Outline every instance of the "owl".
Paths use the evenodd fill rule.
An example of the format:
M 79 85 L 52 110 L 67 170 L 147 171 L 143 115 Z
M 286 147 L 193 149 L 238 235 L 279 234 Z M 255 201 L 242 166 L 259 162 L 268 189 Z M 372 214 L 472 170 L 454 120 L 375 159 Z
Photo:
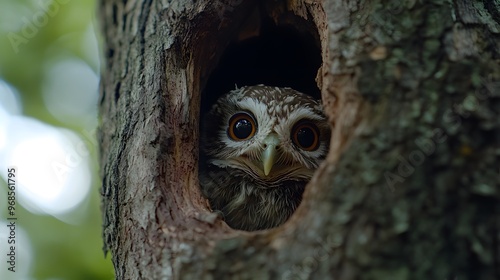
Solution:
M 202 192 L 208 200 L 213 210 L 221 213 L 226 223 L 232 228 L 250 231 L 266 229 L 281 225 L 291 216 L 300 203 L 305 187 L 316 169 L 327 153 L 329 145 L 330 131 L 319 101 L 307 95 L 291 89 L 258 85 L 239 88 L 231 91 L 218 99 L 201 121 L 200 166 L 200 184 Z

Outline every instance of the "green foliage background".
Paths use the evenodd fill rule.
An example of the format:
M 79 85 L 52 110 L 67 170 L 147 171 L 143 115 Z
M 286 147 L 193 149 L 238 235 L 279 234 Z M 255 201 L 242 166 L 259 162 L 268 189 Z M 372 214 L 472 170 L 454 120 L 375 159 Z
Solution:
M 16 88 L 22 97 L 23 114 L 40 120 L 51 125 L 70 129 L 82 137 L 83 124 L 76 122 L 67 122 L 63 123 L 52 116 L 44 105 L 41 90 L 44 80 L 44 72 L 48 63 L 60 59 L 62 55 L 76 57 L 87 63 L 95 72 L 99 73 L 99 58 L 89 52 L 84 43 L 86 33 L 91 26 L 97 34 L 99 28 L 96 19 L 96 5 L 94 0 L 0 0 L 0 78 Z M 110 255 L 105 258 L 102 251 L 101 228 L 101 217 L 99 203 L 99 182 L 97 163 L 97 147 L 89 146 L 91 154 L 93 181 L 88 207 L 82 207 L 76 215 L 67 220 L 75 219 L 76 223 L 70 224 L 47 215 L 35 215 L 24 209 L 19 209 L 17 213 L 19 224 L 28 234 L 34 251 L 31 275 L 32 279 L 110 279 L 114 278 Z M 16 45 L 10 35 L 13 25 L 24 25 L 34 20 L 34 16 L 50 4 L 59 7 L 56 12 L 48 13 L 48 20 L 37 29 L 33 36 Z M 5 182 L 0 179 L 0 190 L 5 190 Z M 21 36 L 21 31 L 15 33 Z

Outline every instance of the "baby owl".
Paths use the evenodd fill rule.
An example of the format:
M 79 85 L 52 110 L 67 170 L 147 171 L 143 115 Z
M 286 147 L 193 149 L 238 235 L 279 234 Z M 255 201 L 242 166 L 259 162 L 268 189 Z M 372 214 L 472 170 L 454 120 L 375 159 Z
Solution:
M 257 85 L 236 89 L 219 98 L 208 113 L 202 120 L 202 135 L 200 161 L 200 183 L 203 194 L 207 197 L 213 210 L 220 212 L 227 224 L 233 228 L 252 231 L 275 227 L 285 222 L 300 204 L 305 186 L 311 178 L 315 170 L 327 154 L 330 135 L 329 127 L 322 110 L 320 102 L 309 96 L 292 89 Z

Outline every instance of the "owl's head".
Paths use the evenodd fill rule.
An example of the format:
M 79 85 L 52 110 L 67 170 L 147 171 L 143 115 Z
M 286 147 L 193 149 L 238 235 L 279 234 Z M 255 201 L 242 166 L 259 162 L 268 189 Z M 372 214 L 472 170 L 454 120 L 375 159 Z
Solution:
M 300 181 L 309 180 L 321 161 L 325 158 L 328 148 L 330 133 L 329 127 L 322 110 L 320 102 L 309 96 L 289 88 L 281 88 L 259 85 L 236 89 L 219 98 L 212 108 L 203 120 L 202 151 L 208 164 L 212 164 L 222 168 L 232 168 L 237 172 L 245 173 L 264 186 L 276 186 L 287 180 L 295 180 Z

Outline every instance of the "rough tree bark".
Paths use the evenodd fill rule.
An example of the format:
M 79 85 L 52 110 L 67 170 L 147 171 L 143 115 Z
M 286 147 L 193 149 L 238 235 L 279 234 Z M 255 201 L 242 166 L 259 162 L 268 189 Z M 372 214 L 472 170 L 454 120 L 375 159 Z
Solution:
M 500 39 L 500 4 L 494 0 L 406 1 L 312 0 L 265 1 L 264 9 L 277 24 L 296 24 L 285 15 L 294 14 L 310 23 L 318 31 L 323 63 L 316 79 L 333 129 L 330 154 L 307 188 L 302 204 L 289 222 L 273 230 L 249 233 L 232 230 L 211 213 L 199 190 L 197 169 L 200 101 L 208 78 L 228 44 L 240 31 L 242 23 L 259 1 L 105 0 L 99 7 L 105 43 L 105 59 L 100 101 L 101 123 L 100 127 L 104 250 L 111 253 L 118 279 L 500 279 Z

